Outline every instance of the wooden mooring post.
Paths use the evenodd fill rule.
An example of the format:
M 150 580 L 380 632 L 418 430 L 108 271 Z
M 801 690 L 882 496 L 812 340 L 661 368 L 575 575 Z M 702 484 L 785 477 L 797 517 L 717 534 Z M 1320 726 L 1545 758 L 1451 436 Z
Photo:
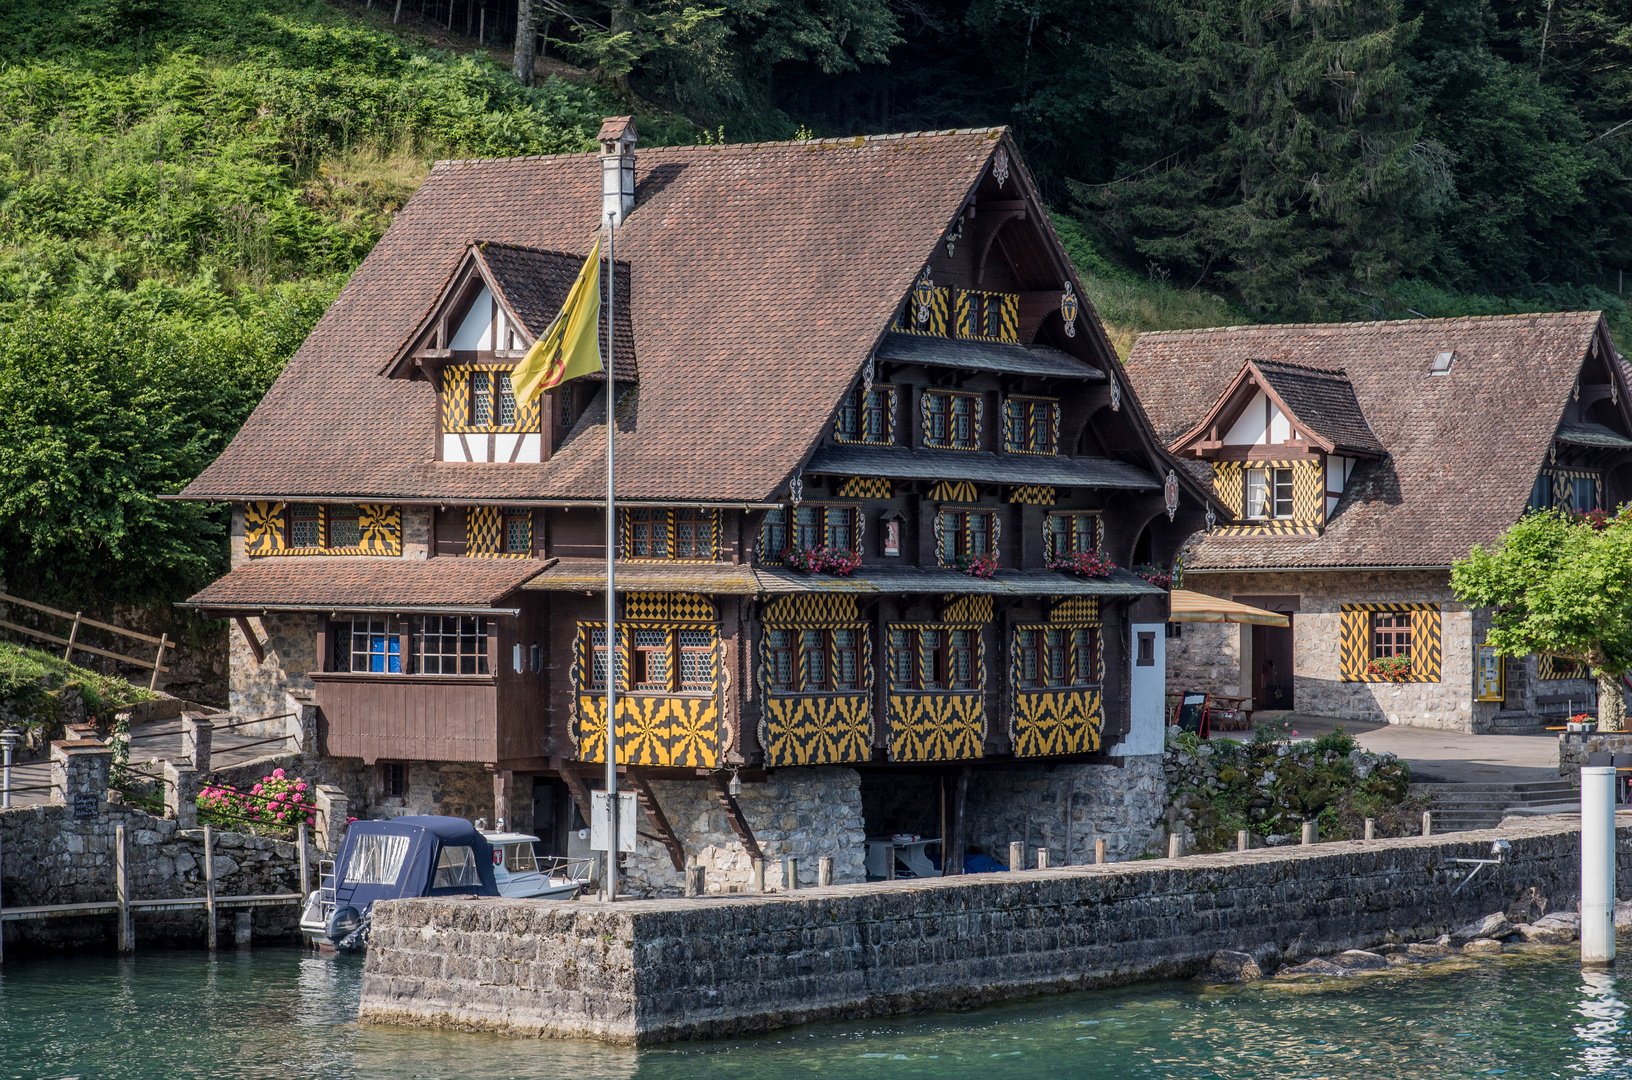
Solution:
M 120 953 L 129 953 L 133 951 L 132 928 L 128 876 L 125 825 L 116 825 L 115 840 L 116 868 L 116 900 L 118 908 L 117 947 Z
M 216 950 L 218 930 L 217 924 L 216 891 L 213 862 L 213 831 L 211 825 L 207 824 L 203 826 L 204 844 L 204 863 L 206 899 L 207 943 L 211 951 Z
M 302 906 L 310 892 L 309 881 L 309 868 L 307 846 L 307 827 L 303 819 L 298 825 L 297 840 L 299 847 L 298 855 L 299 867 L 299 890 Z
M 1102 838 L 1095 839 L 1095 865 L 1103 865 L 1107 863 L 1107 848 L 1106 841 Z

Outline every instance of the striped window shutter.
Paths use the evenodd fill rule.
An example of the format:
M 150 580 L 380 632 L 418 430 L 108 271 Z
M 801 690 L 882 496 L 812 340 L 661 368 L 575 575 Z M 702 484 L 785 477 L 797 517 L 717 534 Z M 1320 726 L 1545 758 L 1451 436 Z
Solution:
M 1437 606 L 1426 606 L 1412 611 L 1412 673 L 1414 682 L 1441 682 L 1442 653 L 1441 640 L 1441 612 Z
M 1293 517 L 1296 521 L 1320 524 L 1324 522 L 1325 498 L 1325 483 L 1324 466 L 1321 461 L 1298 461 L 1293 463 Z
M 284 550 L 286 546 L 284 532 L 284 515 L 285 503 L 260 501 L 248 503 L 245 509 L 245 539 L 246 553 L 250 555 L 265 555 Z
M 1007 342 L 1018 342 L 1019 298 L 1017 294 L 1004 293 L 999 295 L 1000 308 L 999 313 L 999 328 L 997 336 L 1000 340 Z
M 1344 608 L 1341 612 L 1340 663 L 1340 678 L 1346 682 L 1366 681 L 1366 670 L 1369 657 L 1369 639 L 1370 620 L 1369 611 Z

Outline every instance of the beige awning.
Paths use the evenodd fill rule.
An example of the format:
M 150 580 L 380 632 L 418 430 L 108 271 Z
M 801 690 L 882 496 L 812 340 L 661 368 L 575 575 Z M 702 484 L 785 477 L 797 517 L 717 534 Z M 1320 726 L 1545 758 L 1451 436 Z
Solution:
M 1285 627 L 1291 624 L 1286 616 L 1222 598 L 1183 589 L 1173 589 L 1170 594 L 1170 622 L 1238 623 Z

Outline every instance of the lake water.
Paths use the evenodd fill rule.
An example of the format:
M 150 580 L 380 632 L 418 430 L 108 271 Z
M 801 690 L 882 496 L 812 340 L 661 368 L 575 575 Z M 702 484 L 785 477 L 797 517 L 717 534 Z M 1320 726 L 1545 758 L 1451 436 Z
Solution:
M 1023 1080 L 1046 1078 L 1315 1078 L 1379 1080 L 1487 1076 L 1632 1078 L 1632 1039 L 1623 1002 L 1632 1000 L 1632 963 L 1626 976 L 1581 973 L 1568 948 L 1449 962 L 1362 979 L 1210 989 L 1193 983 L 1162 983 L 1033 999 L 966 1012 L 809 1025 L 760 1037 L 640 1050 L 356 1025 L 361 961 L 312 957 L 292 948 L 219 953 L 149 951 L 124 960 L 103 956 L 13 960 L 0 967 L 0 1078 L 107 1080 L 298 1080 L 561 1078 L 567 1080 L 698 1078 L 773 1080 L 792 1077 Z

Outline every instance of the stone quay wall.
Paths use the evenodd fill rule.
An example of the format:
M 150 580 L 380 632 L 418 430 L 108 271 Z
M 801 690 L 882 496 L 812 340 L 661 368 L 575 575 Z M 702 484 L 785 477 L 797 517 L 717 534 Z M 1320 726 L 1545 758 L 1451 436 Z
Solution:
M 1096 839 L 1105 839 L 1110 860 L 1123 861 L 1165 849 L 1166 833 L 1162 818 L 1166 803 L 1166 787 L 1160 754 L 1122 757 L 1120 765 L 1088 764 L 1031 765 L 983 770 L 969 786 L 965 815 L 969 851 L 983 853 L 1006 866 L 1011 842 L 1022 841 L 1027 847 L 1027 865 L 1036 865 L 1036 848 L 1048 848 L 1052 867 L 1092 861 Z
M 383 902 L 375 907 L 360 1010 L 361 1021 L 639 1044 L 745 1034 L 823 1019 L 969 1007 L 1002 999 L 1196 974 L 1219 949 L 1279 948 L 1286 959 L 1433 936 L 1511 903 L 1525 888 L 1537 888 L 1563 910 L 1579 896 L 1579 825 L 1538 818 L 1504 828 L 1437 837 L 1338 843 L 1117 864 L 841 886 L 759 896 L 598 903 L 449 898 Z M 1473 867 L 1448 860 L 1486 857 L 1498 837 L 1512 843 L 1504 865 L 1487 867 L 1458 894 L 1451 892 Z M 1624 896 L 1632 882 L 1631 814 L 1620 819 L 1620 880 Z
M 131 900 L 204 896 L 203 829 L 181 829 L 177 822 L 113 804 L 103 804 L 94 818 L 75 818 L 72 804 L 0 809 L 0 900 L 7 907 L 112 901 L 116 896 L 115 827 L 125 825 L 127 868 Z M 298 891 L 298 852 L 295 844 L 265 837 L 218 831 L 213 836 L 217 896 L 293 893 Z M 111 915 L 0 922 L 6 951 L 113 944 L 116 927 Z M 159 942 L 199 944 L 205 940 L 205 913 L 200 911 L 135 913 L 135 935 L 138 945 Z M 297 907 L 252 908 L 256 937 L 286 937 L 299 932 Z M 220 908 L 218 930 L 225 940 L 231 940 L 233 911 Z M 310 870 L 315 878 L 319 853 L 309 848 Z

